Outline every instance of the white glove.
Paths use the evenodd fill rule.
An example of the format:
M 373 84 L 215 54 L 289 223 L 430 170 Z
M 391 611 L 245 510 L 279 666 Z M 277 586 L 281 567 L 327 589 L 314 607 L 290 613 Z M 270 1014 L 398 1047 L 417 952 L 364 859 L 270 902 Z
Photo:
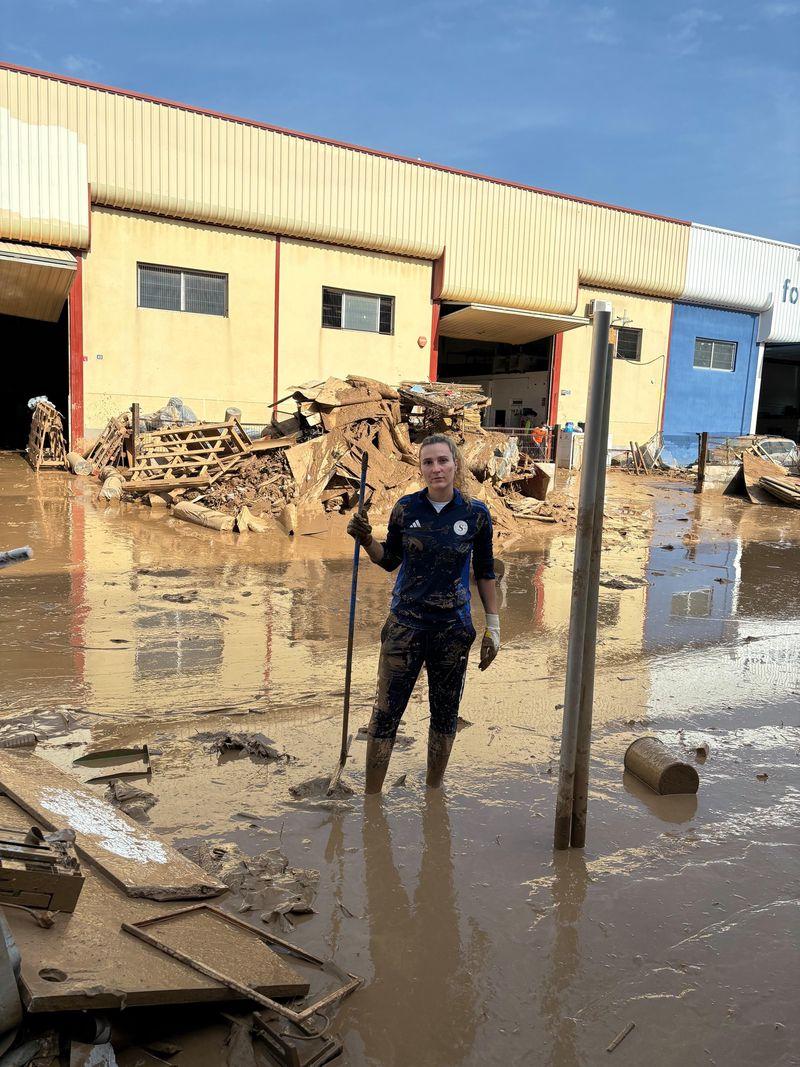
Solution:
M 500 633 L 499 616 L 496 614 L 490 614 L 486 613 L 486 627 L 481 646 L 479 669 L 484 670 L 493 662 L 500 648 Z

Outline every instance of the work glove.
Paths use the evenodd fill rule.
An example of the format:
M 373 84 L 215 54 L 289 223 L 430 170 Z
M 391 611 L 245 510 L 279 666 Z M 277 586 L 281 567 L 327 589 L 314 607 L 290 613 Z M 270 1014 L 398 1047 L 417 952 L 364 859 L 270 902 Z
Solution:
M 372 543 L 372 528 L 366 516 L 358 511 L 349 521 L 347 527 L 347 533 L 366 548 Z
M 481 645 L 479 669 L 483 671 L 493 662 L 500 648 L 500 635 L 499 616 L 495 614 L 486 614 L 486 626 Z

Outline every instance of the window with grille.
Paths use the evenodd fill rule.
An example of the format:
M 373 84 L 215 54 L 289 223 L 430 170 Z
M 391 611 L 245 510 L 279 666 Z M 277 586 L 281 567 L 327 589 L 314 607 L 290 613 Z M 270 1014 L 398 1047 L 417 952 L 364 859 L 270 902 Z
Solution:
M 392 334 L 394 326 L 394 297 L 338 290 L 324 287 L 322 293 L 322 327 L 353 330 L 386 334 Z
M 734 370 L 737 343 L 700 338 L 696 338 L 694 353 L 694 367 L 700 369 L 707 369 L 730 372 Z
M 228 278 L 226 274 L 210 273 L 157 265 L 138 264 L 138 307 L 203 314 L 225 317 L 228 312 Z
M 641 355 L 642 329 L 619 327 L 617 332 L 616 357 L 632 361 L 640 361 Z

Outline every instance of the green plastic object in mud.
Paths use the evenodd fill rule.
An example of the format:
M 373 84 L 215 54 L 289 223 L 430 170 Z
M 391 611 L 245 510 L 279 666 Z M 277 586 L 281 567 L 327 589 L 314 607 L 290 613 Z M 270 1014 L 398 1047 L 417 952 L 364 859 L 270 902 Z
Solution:
M 689 794 L 697 793 L 699 786 L 699 775 L 693 766 L 682 761 L 674 754 L 656 737 L 648 736 L 636 740 L 625 750 L 624 767 L 657 793 L 662 795 Z

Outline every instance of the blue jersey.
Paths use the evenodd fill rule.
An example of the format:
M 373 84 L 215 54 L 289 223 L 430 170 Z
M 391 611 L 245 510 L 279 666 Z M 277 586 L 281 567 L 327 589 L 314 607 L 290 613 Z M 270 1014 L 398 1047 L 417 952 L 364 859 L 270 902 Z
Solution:
M 492 523 L 488 508 L 480 501 L 467 502 L 456 489 L 453 499 L 438 513 L 428 498 L 427 489 L 401 498 L 392 511 L 381 564 L 388 572 L 400 567 L 393 591 L 391 611 L 403 625 L 420 630 L 431 629 L 458 621 L 466 626 L 471 625 L 469 571 L 471 556 L 476 579 L 493 579 Z

